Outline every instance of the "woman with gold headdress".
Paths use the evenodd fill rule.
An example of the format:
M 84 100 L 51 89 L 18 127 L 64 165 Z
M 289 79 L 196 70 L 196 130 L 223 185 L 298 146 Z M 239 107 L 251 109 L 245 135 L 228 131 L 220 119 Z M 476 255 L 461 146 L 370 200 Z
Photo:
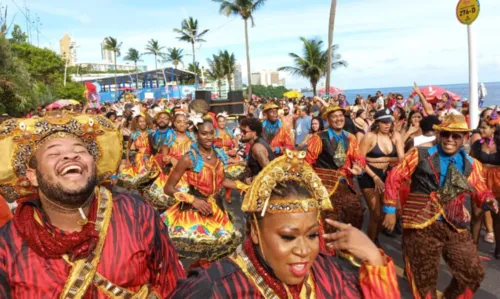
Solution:
M 361 231 L 349 225 L 327 220 L 339 231 L 333 234 L 322 236 L 320 212 L 332 209 L 327 191 L 314 171 L 304 160 L 306 153 L 286 150 L 285 155 L 274 160 L 259 173 L 245 197 L 242 209 L 248 216 L 246 240 L 232 255 L 219 261 L 206 270 L 200 269 L 191 272 L 187 280 L 180 280 L 176 290 L 168 297 L 177 298 L 367 298 L 401 298 L 392 260 L 384 255 Z M 364 261 L 358 278 L 350 272 L 344 271 L 335 257 L 321 253 L 321 240 L 327 241 L 327 247 L 338 250 L 348 250 L 351 254 Z
M 144 193 L 145 198 L 157 209 L 164 210 L 176 203 L 175 199 L 169 197 L 165 197 L 163 190 L 171 170 L 186 153 L 190 150 L 191 146 L 195 141 L 193 134 L 188 131 L 188 113 L 184 110 L 180 109 L 174 112 L 173 124 L 174 128 L 168 136 L 162 148 L 161 157 L 161 167 L 163 171 L 148 189 Z M 178 188 L 185 185 L 183 179 L 178 187 Z
M 217 204 L 216 197 L 220 195 L 221 187 L 235 189 L 246 189 L 247 186 L 239 182 L 235 182 L 225 178 L 224 170 L 228 159 L 223 150 L 214 146 L 215 129 L 212 120 L 203 118 L 201 114 L 192 113 L 190 119 L 194 125 L 197 143 L 192 145 L 188 153 L 181 158 L 169 176 L 164 189 L 165 194 L 173 198 L 178 202 L 163 214 L 164 220 L 169 228 L 169 234 L 180 256 L 184 258 L 198 259 L 210 262 L 217 260 L 232 252 L 241 241 L 241 234 L 237 231 L 227 215 Z M 186 181 L 188 188 L 187 192 L 178 188 L 178 184 L 182 177 Z

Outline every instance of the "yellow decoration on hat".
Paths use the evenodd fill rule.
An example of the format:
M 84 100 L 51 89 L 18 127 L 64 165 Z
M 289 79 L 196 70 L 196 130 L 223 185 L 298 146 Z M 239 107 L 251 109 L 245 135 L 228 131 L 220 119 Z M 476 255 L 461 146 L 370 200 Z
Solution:
M 115 127 L 114 123 L 103 116 L 82 114 L 78 115 L 65 112 L 60 112 L 43 118 L 19 119 L 10 119 L 0 124 L 0 148 L 2 152 L 0 160 L 0 194 L 11 201 L 37 192 L 36 188 L 31 185 L 25 176 L 29 161 L 34 154 L 46 141 L 56 138 L 79 138 L 85 143 L 90 153 L 96 160 L 98 181 L 103 180 L 112 175 L 117 169 L 121 161 L 122 151 L 122 135 Z
M 471 131 L 464 116 L 462 115 L 448 114 L 450 115 L 446 115 L 442 123 L 438 125 L 434 125 L 432 129 L 439 131 L 460 132 L 471 132 Z
M 333 208 L 330 201 L 328 192 L 315 172 L 305 161 L 306 152 L 291 151 L 287 149 L 284 155 L 274 160 L 265 167 L 256 177 L 252 183 L 245 196 L 242 205 L 242 212 L 249 212 L 260 213 L 262 217 L 266 212 L 271 213 L 293 213 L 326 210 L 332 210 Z M 302 184 L 313 194 L 313 198 L 303 199 L 271 199 L 271 194 L 277 184 L 286 181 L 295 181 Z

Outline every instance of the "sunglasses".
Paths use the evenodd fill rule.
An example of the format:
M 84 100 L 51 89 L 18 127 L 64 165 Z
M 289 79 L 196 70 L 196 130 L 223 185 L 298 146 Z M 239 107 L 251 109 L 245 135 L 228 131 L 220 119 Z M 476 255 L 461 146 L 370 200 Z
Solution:
M 403 100 L 403 98 L 402 97 L 398 97 L 397 100 Z
M 440 137 L 444 139 L 449 139 L 450 137 L 451 136 L 453 140 L 457 141 L 463 139 L 463 135 L 458 133 L 454 133 L 445 131 L 441 132 L 440 133 Z

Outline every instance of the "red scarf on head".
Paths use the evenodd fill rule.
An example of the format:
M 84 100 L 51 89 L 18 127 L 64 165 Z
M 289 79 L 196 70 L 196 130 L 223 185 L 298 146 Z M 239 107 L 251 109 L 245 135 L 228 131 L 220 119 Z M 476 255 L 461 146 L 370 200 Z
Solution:
M 254 244 L 252 242 L 251 238 L 247 237 L 243 244 L 243 250 L 252 263 L 255 268 L 257 272 L 263 279 L 267 286 L 269 286 L 276 294 L 280 298 L 288 298 L 287 293 L 283 283 L 278 280 L 275 276 L 265 269 L 257 255 Z M 302 284 L 298 284 L 300 285 L 288 286 L 289 291 L 294 299 L 300 299 L 300 293 L 302 288 Z
M 97 216 L 97 200 L 93 201 L 90 207 L 89 222 L 84 226 L 80 232 L 65 233 L 59 230 L 50 224 L 46 216 L 41 209 L 40 201 L 37 194 L 20 199 L 19 204 L 15 212 L 13 221 L 16 228 L 25 243 L 40 256 L 47 259 L 53 259 L 60 258 L 64 254 L 68 254 L 72 261 L 87 256 L 95 249 L 99 238 L 99 232 L 95 230 L 95 223 Z M 34 218 L 36 213 L 43 224 L 41 224 Z

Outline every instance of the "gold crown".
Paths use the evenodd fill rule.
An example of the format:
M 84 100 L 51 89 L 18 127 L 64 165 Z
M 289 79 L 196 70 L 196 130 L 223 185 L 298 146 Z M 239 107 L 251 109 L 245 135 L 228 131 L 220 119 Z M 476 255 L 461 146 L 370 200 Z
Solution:
M 328 193 L 321 180 L 311 167 L 305 161 L 306 152 L 302 152 L 292 151 L 287 149 L 284 155 L 274 160 L 270 163 L 257 175 L 245 196 L 242 205 L 242 212 L 259 212 L 263 217 L 266 212 L 273 213 L 289 213 L 304 212 L 320 210 L 333 210 Z M 302 184 L 313 194 L 313 198 L 298 200 L 290 200 L 282 199 L 270 200 L 271 194 L 278 183 L 292 180 Z
M 121 161 L 122 151 L 122 135 L 111 121 L 101 115 L 76 115 L 65 112 L 60 112 L 56 114 L 47 116 L 43 118 L 33 119 L 10 119 L 0 124 L 0 146 L 2 153 L 0 160 L 0 194 L 9 199 L 14 200 L 35 193 L 36 189 L 29 182 L 25 176 L 29 161 L 38 148 L 50 139 L 74 137 L 81 139 L 86 145 L 89 151 L 96 161 L 98 179 L 103 180 L 113 174 L 117 169 Z

